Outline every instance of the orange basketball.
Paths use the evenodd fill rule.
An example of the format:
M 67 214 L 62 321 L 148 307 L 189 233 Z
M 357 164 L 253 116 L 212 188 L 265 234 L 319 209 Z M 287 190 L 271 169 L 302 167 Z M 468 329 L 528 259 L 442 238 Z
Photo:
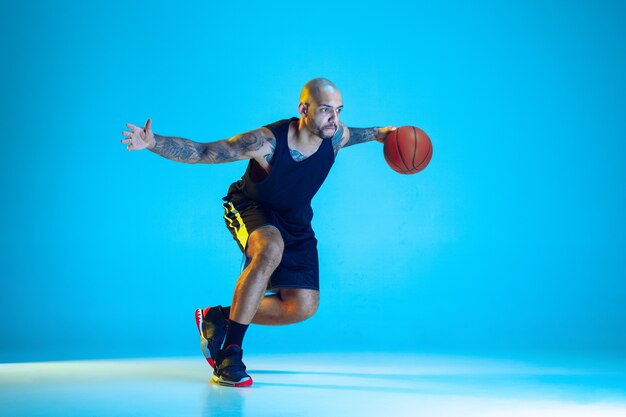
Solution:
M 390 132 L 387 136 L 384 143 L 384 156 L 387 163 L 391 168 L 397 172 L 404 174 L 414 174 L 424 169 L 429 163 L 432 157 L 433 150 L 431 141 L 429 137 L 424 131 L 417 127 L 409 126 L 402 126 Z

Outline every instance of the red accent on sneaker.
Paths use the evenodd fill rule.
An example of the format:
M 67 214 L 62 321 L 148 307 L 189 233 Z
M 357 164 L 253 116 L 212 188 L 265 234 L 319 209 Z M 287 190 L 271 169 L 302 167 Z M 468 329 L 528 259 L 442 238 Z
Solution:
M 234 387 L 248 387 L 252 385 L 253 383 L 252 377 L 247 380 L 239 383 L 236 383 L 235 382 Z
M 248 387 L 252 385 L 254 380 L 250 377 L 243 381 L 234 383 L 230 381 L 225 380 L 220 377 L 213 375 L 212 379 L 211 380 L 212 382 L 222 386 L 233 387 Z
M 222 349 L 222 350 L 226 350 L 232 346 L 235 346 L 241 349 L 241 346 L 236 344 L 231 344 L 227 346 Z
M 202 310 L 196 308 L 195 315 L 195 320 L 199 333 L 201 333 L 202 312 Z
M 195 319 L 198 331 L 202 337 L 202 332 L 201 328 L 203 319 L 203 317 L 210 308 L 211 307 L 208 307 L 204 309 L 204 313 L 203 315 L 203 310 L 199 309 L 196 309 L 195 314 Z M 210 366 L 214 369 L 215 369 L 215 362 L 212 358 L 208 357 L 205 357 L 205 358 Z

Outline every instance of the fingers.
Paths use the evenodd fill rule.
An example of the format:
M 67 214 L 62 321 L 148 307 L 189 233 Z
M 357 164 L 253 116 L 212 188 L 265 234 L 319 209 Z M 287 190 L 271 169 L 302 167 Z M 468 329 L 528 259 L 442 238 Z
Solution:
M 145 141 L 146 132 L 150 132 L 151 126 L 151 119 L 147 119 L 145 127 L 140 127 L 130 123 L 126 123 L 126 127 L 131 130 L 122 131 L 124 138 L 120 140 L 121 143 L 127 145 L 126 148 L 127 151 L 136 150 L 142 149 L 146 146 L 139 142 Z M 139 147 L 136 149 L 133 145 L 133 138 L 137 141 L 135 145 Z
M 122 133 L 125 138 L 119 141 L 123 144 L 127 144 L 126 149 L 127 151 L 131 151 L 133 149 L 132 144 L 132 137 L 136 129 L 142 129 L 130 123 L 125 124 L 132 131 L 123 131 Z
M 130 123 L 127 123 L 126 126 L 129 129 L 133 132 L 137 130 L 147 130 L 151 129 L 151 119 L 147 119 L 145 126 L 146 127 L 140 127 Z M 125 130 L 124 134 L 127 135 L 131 133 L 129 131 L 128 134 Z
M 126 144 L 131 143 L 132 136 L 134 132 L 128 131 L 123 131 L 122 134 L 126 137 L 120 141 L 122 142 L 120 143 Z

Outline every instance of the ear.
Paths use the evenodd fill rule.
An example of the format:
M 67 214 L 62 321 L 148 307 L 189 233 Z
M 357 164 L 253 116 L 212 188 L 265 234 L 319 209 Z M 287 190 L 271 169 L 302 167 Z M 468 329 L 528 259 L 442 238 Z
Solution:
M 308 104 L 307 103 L 303 103 L 301 102 L 298 106 L 298 110 L 300 115 L 305 116 L 307 115 L 308 108 Z

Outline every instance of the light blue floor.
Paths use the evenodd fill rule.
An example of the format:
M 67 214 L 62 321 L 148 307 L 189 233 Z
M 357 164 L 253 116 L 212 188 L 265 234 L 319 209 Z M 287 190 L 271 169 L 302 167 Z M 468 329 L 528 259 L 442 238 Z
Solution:
M 337 354 L 303 354 L 267 356 L 247 355 L 246 362 L 255 382 L 252 388 L 235 389 L 211 385 L 209 367 L 201 357 L 173 359 L 118 360 L 0 364 L 0 416 L 11 416 L 221 416 L 225 417 L 298 416 L 359 416 L 406 417 L 429 416 L 533 416 L 602 417 L 607 416 L 626 417 L 626 378 L 622 364 L 588 364 L 584 366 L 560 366 L 496 359 L 443 356 L 341 353 Z

